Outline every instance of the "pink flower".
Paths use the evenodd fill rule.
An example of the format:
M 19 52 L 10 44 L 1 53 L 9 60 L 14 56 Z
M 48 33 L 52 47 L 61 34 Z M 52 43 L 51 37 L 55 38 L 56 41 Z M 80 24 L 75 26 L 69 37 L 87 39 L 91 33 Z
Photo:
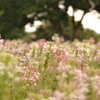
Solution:
M 46 41 L 45 39 L 41 39 L 37 41 L 38 45 L 41 47 L 43 47 Z
M 25 77 L 23 77 L 22 80 L 24 80 L 26 82 L 28 79 Z
M 94 43 L 95 41 L 93 37 L 92 37 L 88 40 L 90 43 Z
M 98 64 L 100 64 L 100 55 L 98 55 L 97 58 Z
M 28 84 L 26 84 L 26 86 L 31 86 Z
M 54 91 L 53 96 L 53 98 L 54 96 L 56 100 L 61 100 L 65 97 L 65 93 L 58 91 Z
M 29 71 L 29 70 L 26 66 L 22 72 L 23 73 L 23 77 L 25 77 Z
M 98 47 L 100 47 L 100 39 L 99 42 L 97 44 Z
M 33 82 L 37 81 L 35 80 L 38 79 L 38 74 L 37 76 L 36 72 L 33 72 L 30 76 L 29 80 L 33 81 Z

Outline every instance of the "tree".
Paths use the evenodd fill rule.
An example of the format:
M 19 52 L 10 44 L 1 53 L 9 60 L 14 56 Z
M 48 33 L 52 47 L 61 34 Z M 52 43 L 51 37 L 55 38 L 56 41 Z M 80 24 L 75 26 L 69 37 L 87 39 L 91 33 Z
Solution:
M 98 6 L 99 2 L 99 0 L 74 0 L 76 1 L 70 0 L 66 0 L 68 1 L 65 0 L 65 4 L 65 6 L 68 2 L 70 6 L 71 5 L 73 9 L 73 13 L 71 21 L 72 22 L 73 30 L 73 36 L 72 40 L 75 40 L 73 39 L 77 38 L 78 32 L 79 29 L 82 21 L 85 15 L 85 14 L 89 12 L 95 8 L 95 6 Z M 76 22 L 75 19 L 74 13 L 78 10 L 79 10 L 79 9 L 83 11 L 83 15 L 82 15 L 80 20 Z
M 99 15 L 100 13 L 100 0 L 98 0 L 96 7 L 95 5 L 95 10 L 98 11 Z
M 8 38 L 12 39 L 13 38 L 17 38 L 26 34 L 22 31 L 24 31 L 24 25 L 27 24 L 28 20 L 26 15 L 25 15 L 20 11 L 21 5 L 19 5 L 15 2 L 17 2 L 17 0 L 2 0 L 4 1 L 0 1 L 0 32 L 3 36 L 3 38 Z M 20 33 L 17 33 L 18 32 Z
M 69 6 L 72 6 L 73 10 L 73 14 L 72 17 L 71 22 L 73 26 L 73 30 L 72 28 L 73 32 L 72 34 L 73 36 L 73 41 L 76 37 L 77 39 L 77 34 L 80 27 L 82 21 L 85 14 L 94 9 L 96 5 L 97 6 L 99 4 L 99 0 L 74 0 L 76 1 L 70 0 L 41 0 L 43 1 L 39 0 L 38 1 L 38 3 L 36 0 L 35 4 L 36 6 L 34 7 L 34 11 L 33 15 L 31 12 L 32 15 L 31 18 L 39 20 L 45 20 L 45 21 L 49 20 L 52 25 L 54 29 L 60 36 L 64 36 L 63 32 L 62 25 L 65 25 L 67 28 L 68 24 L 69 17 L 67 13 L 66 13 L 67 11 Z M 75 20 L 74 13 L 79 9 L 83 10 L 83 14 L 80 20 L 81 21 L 76 22 Z M 63 8 L 60 8 L 59 5 L 63 5 Z
M 33 24 L 35 20 L 40 20 L 45 22 L 48 21 L 50 22 L 56 33 L 57 33 L 61 36 L 64 36 L 63 29 L 62 27 L 64 26 L 67 27 L 68 25 L 69 15 L 65 12 L 67 12 L 69 6 L 72 6 L 73 10 L 73 16 L 71 18 L 71 22 L 73 26 L 73 41 L 76 37 L 77 38 L 79 28 L 83 19 L 84 15 L 88 12 L 93 9 L 97 9 L 100 7 L 96 7 L 100 4 L 99 0 L 18 0 L 2 0 L 4 1 L 0 1 L 0 32 L 4 33 L 2 34 L 12 33 L 16 28 L 19 29 L 23 30 L 25 25 L 28 23 L 29 23 Z M 76 22 L 74 17 L 74 13 L 79 9 L 80 9 L 84 12 L 82 17 L 80 21 Z M 60 7 L 61 4 L 64 7 Z

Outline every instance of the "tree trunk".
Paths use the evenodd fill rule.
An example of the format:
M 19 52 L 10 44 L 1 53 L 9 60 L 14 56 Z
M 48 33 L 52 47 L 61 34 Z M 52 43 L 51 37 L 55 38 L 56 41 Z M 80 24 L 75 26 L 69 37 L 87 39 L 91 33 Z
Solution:
M 52 21 L 50 21 L 53 27 L 57 34 L 59 34 L 59 36 L 63 36 L 64 38 L 64 36 L 61 25 L 60 24 L 60 23 Z
M 74 27 L 73 30 L 73 34 L 72 41 L 75 41 L 73 40 L 77 38 L 77 35 L 79 27 Z
M 73 33 L 72 36 L 73 34 L 72 39 L 73 42 L 75 38 L 76 39 L 78 35 L 78 31 L 80 27 L 80 26 L 85 14 L 87 13 L 85 11 L 82 16 L 80 21 L 77 22 L 77 24 L 75 23 L 74 12 L 73 10 L 72 24 L 73 26 Z

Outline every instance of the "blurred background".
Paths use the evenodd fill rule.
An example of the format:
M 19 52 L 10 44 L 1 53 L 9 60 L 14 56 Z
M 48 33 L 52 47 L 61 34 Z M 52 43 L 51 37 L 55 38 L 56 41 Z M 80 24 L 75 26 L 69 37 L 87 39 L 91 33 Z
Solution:
M 47 40 L 51 40 L 51 38 L 55 33 L 58 34 L 60 35 L 58 36 L 63 36 L 65 40 L 69 40 L 72 41 L 75 39 L 83 40 L 84 39 L 88 39 L 92 37 L 94 37 L 95 40 L 98 41 L 100 37 L 100 0 L 4 0 L 0 0 L 0 33 L 3 39 L 22 39 L 27 42 L 31 41 L 35 41 L 39 39 L 43 38 Z

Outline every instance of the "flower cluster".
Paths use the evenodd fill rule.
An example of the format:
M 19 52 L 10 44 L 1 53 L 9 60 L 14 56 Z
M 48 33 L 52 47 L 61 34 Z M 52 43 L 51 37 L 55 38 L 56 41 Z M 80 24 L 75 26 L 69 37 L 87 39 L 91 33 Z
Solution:
M 99 43 L 95 43 L 94 39 L 92 38 L 88 40 L 80 41 L 76 40 L 72 42 L 66 41 L 64 41 L 62 37 L 58 37 L 56 33 L 52 38 L 53 41 L 46 41 L 45 39 L 41 39 L 37 41 L 33 42 L 27 43 L 21 40 L 6 40 L 0 39 L 0 80 L 1 78 L 0 85 L 0 100 L 53 100 L 99 100 L 100 98 L 100 89 L 99 91 L 100 85 L 100 41 L 97 42 Z

